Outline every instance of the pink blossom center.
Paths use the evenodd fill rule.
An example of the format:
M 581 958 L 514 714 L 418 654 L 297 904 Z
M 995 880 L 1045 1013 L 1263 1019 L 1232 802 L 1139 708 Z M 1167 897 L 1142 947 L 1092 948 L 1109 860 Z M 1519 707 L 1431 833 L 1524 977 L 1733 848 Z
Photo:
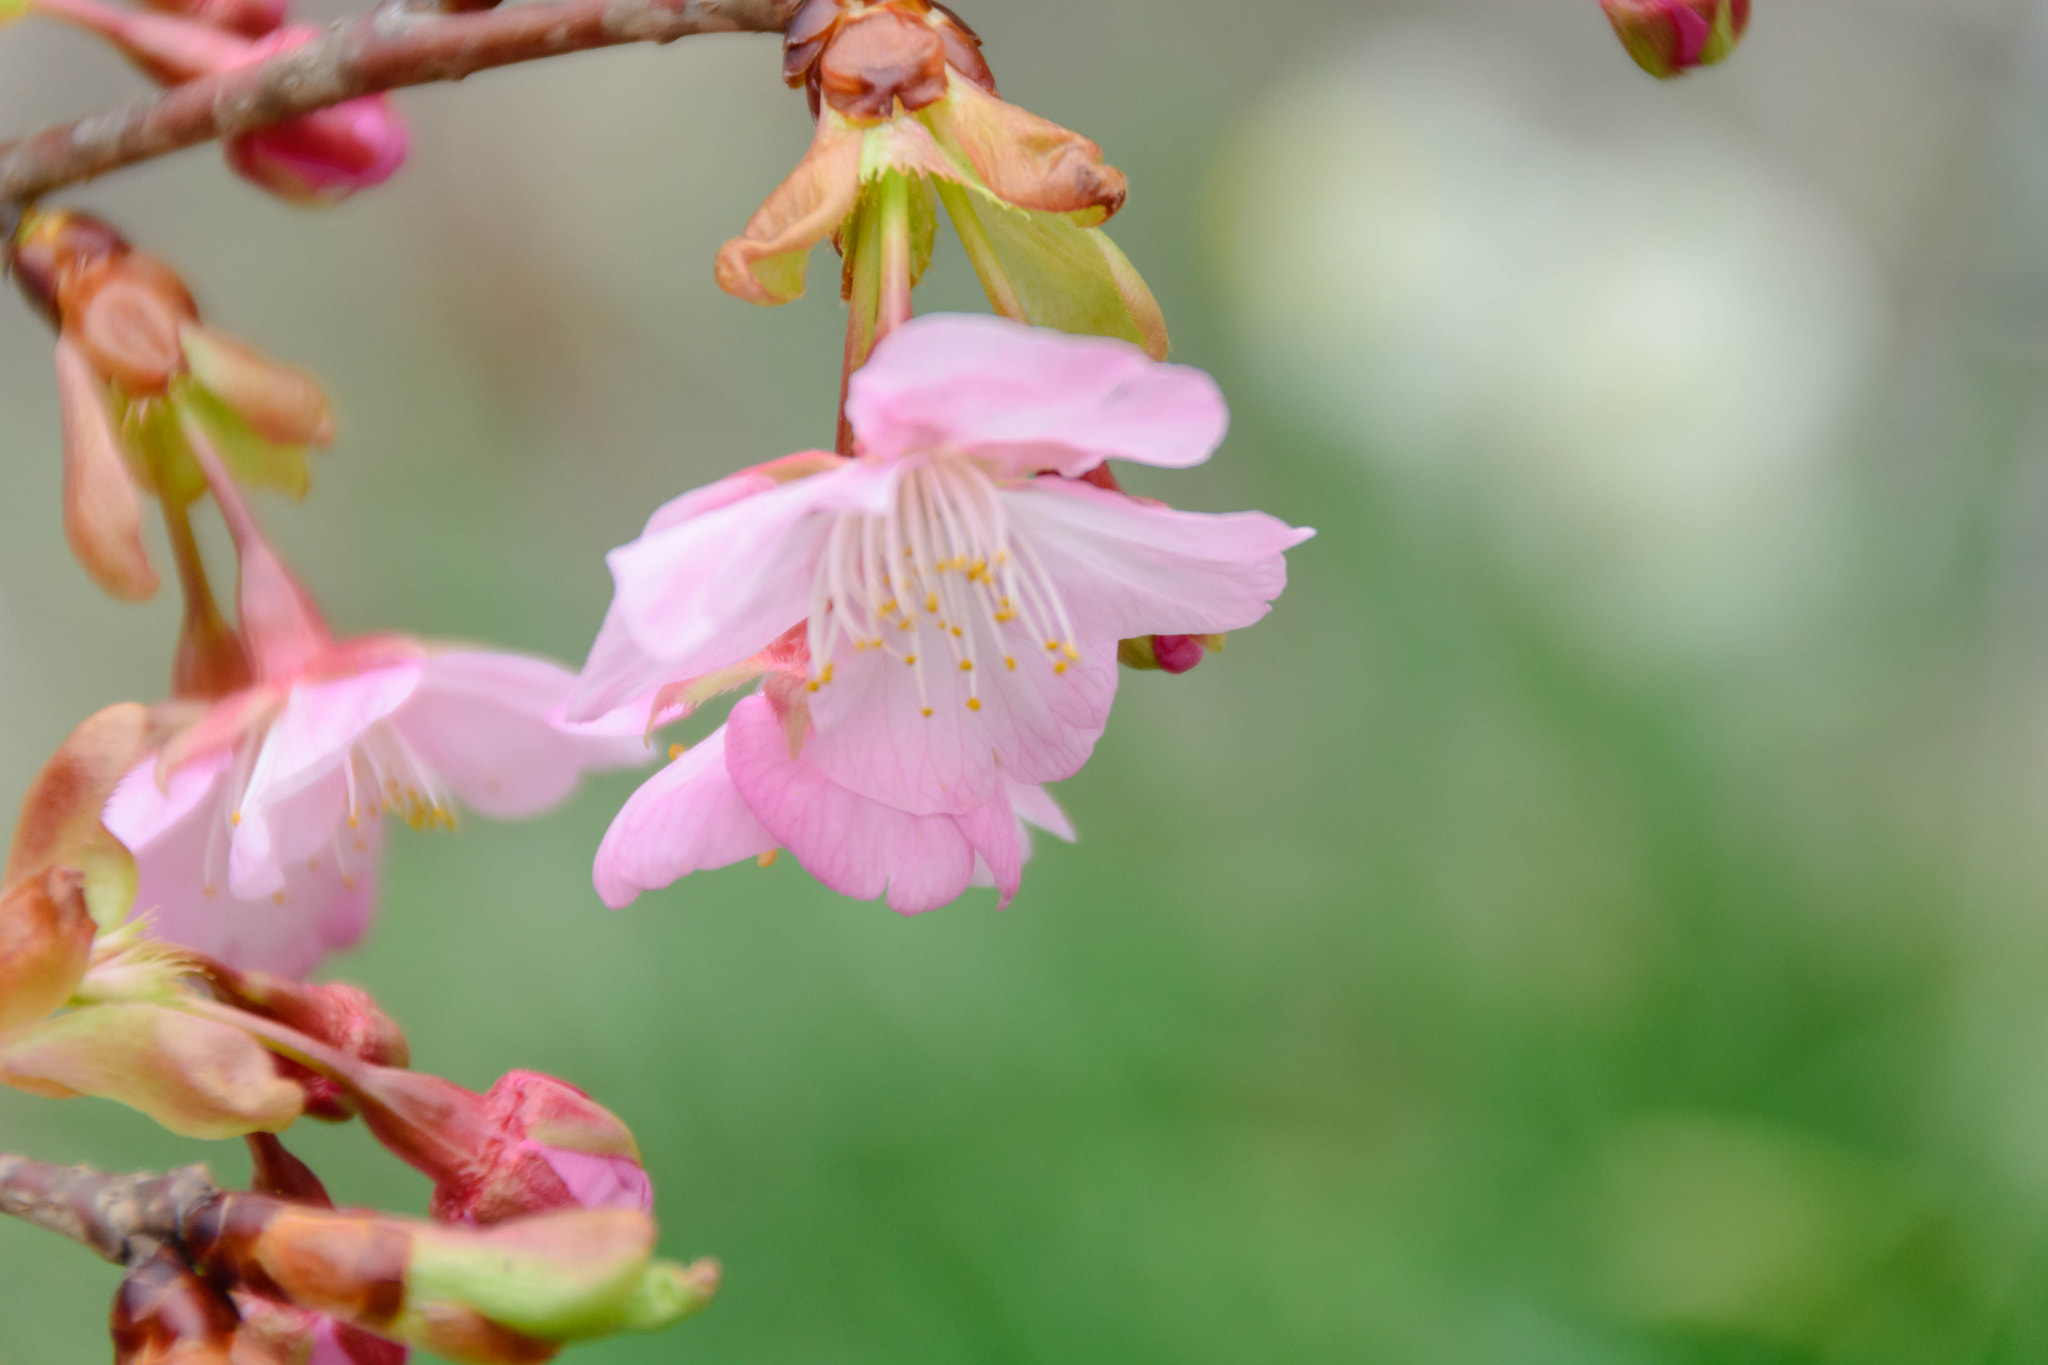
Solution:
M 1028 540 L 1020 536 L 1004 510 L 996 481 L 968 456 L 940 454 L 904 463 L 886 514 L 844 513 L 836 519 L 815 573 L 809 629 L 813 692 L 832 681 L 832 652 L 845 640 L 855 652 L 878 651 L 915 672 L 923 714 L 931 715 L 928 669 L 954 670 L 966 676 L 966 707 L 980 711 L 983 680 L 993 669 L 1011 673 L 1025 666 L 1048 667 L 1059 676 L 1081 658 L 1076 632 L 1059 588 Z

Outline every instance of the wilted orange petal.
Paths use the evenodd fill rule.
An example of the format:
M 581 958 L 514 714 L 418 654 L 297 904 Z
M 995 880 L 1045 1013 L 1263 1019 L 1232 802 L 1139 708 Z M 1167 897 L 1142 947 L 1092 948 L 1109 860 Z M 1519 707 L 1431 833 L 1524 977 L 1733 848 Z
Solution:
M 924 114 L 943 146 L 963 157 L 992 192 L 1011 205 L 1032 210 L 1073 215 L 1078 226 L 1100 225 L 1121 208 L 1127 196 L 1127 181 L 1121 172 L 1103 163 L 1101 147 L 1089 139 L 992 96 L 967 79 L 956 77 L 951 82 L 949 98 Z
M 54 1012 L 68 1000 L 89 967 L 95 928 L 84 899 L 82 874 L 67 869 L 27 878 L 0 896 L 0 1039 Z
M 56 361 L 64 450 L 64 519 L 67 538 L 77 558 L 104 590 L 123 600 L 138 601 L 154 596 L 160 582 L 142 547 L 140 500 L 122 454 L 104 391 L 91 363 L 68 336 L 58 342 Z
M 304 1097 L 299 1087 L 280 1078 L 268 1052 L 248 1034 L 229 1025 L 153 1004 L 120 1004 L 89 1007 L 59 1015 L 22 1034 L 0 1052 L 0 1082 L 49 1098 L 95 1096 L 127 1104 L 178 1135 L 218 1141 L 256 1131 L 281 1131 L 301 1115 Z
M 738 298 L 762 304 L 784 304 L 802 296 L 805 268 L 810 250 L 838 230 L 853 210 L 858 200 L 863 132 L 833 117 L 822 119 L 812 146 L 791 176 L 776 189 L 749 222 L 742 236 L 727 243 L 717 255 L 716 276 L 721 287 Z
M 39 773 L 23 802 L 1 885 L 10 885 L 52 867 L 89 867 L 100 848 L 113 842 L 100 822 L 101 813 L 115 786 L 144 754 L 153 728 L 147 709 L 137 704 L 121 704 L 98 712 L 77 727 Z

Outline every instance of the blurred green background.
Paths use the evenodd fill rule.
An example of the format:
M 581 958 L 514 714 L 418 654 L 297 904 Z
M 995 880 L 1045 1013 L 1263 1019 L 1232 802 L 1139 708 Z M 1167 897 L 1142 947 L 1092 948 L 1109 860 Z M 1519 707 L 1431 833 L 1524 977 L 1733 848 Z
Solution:
M 607 778 L 545 822 L 392 839 L 380 933 L 336 972 L 369 985 L 409 1029 L 419 1064 L 479 1088 L 514 1066 L 570 1076 L 629 1119 L 650 1156 L 669 1254 L 723 1257 L 727 1291 L 684 1330 L 576 1352 L 604 1362 L 1368 1362 L 1479 1365 L 2041 1361 L 2048 1352 L 2048 10 L 2021 0 L 1766 0 L 1730 66 L 1661 87 L 1627 63 L 1591 0 L 987 0 L 966 6 L 1009 97 L 1099 139 L 1134 187 L 1114 232 L 1161 296 L 1183 360 L 1215 370 L 1235 402 L 1233 439 L 1208 469 L 1131 481 L 1189 508 L 1260 507 L 1319 528 L 1274 616 L 1189 677 L 1131 676 L 1092 766 L 1060 790 L 1084 842 L 1044 849 L 1008 913 L 983 893 L 916 921 L 830 897 L 788 862 L 698 877 L 614 915 L 589 890 L 589 856 L 634 778 Z M 609 595 L 601 557 L 665 497 L 741 465 L 830 441 L 841 318 L 822 259 L 804 303 L 756 311 L 715 292 L 710 258 L 801 153 L 809 127 L 768 39 L 718 38 L 575 58 L 406 94 L 417 154 L 389 189 L 317 216 L 274 205 L 194 151 L 77 194 L 184 269 L 212 319 L 329 379 L 345 428 L 306 505 L 261 510 L 340 625 L 469 638 L 580 660 Z M 0 791 L 8 802 L 78 717 L 164 686 L 176 596 L 139 610 L 98 597 L 61 544 L 57 418 L 42 324 L 0 311 Z M 66 1365 L 102 1359 L 113 1270 L 44 1234 L 0 1224 L 0 1363 Z M 238 1179 L 240 1152 L 171 1140 L 125 1110 L 1 1095 L 5 1148 L 126 1169 L 202 1159 Z M 120 64 L 73 34 L 20 27 L 0 36 L 0 128 L 22 132 L 135 88 Z M 426 1186 L 347 1128 L 296 1140 L 344 1200 L 421 1210 Z M 981 307 L 956 245 L 944 239 L 923 307 Z

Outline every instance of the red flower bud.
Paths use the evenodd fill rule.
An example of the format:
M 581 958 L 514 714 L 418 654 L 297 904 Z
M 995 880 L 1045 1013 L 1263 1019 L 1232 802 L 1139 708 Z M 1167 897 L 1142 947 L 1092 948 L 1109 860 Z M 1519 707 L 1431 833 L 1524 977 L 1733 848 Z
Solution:
M 1732 53 L 1744 34 L 1750 15 L 1750 0 L 1600 0 L 1622 45 L 1644 70 L 1661 79 L 1669 79 L 1699 66 L 1716 64 Z

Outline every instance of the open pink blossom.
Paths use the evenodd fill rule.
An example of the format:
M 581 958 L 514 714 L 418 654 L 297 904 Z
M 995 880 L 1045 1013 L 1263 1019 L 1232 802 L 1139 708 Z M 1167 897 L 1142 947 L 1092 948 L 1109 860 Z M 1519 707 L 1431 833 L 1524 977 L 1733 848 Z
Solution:
M 847 411 L 858 440 L 857 458 L 799 457 L 822 471 L 787 479 L 788 460 L 700 489 L 657 513 L 640 539 L 610 554 L 616 597 L 569 713 L 587 717 L 654 696 L 694 698 L 689 680 L 731 680 L 762 671 L 762 654 L 800 626 L 806 653 L 804 770 L 842 791 L 906 814 L 978 820 L 1010 790 L 1062 780 L 1082 767 L 1105 726 L 1117 683 L 1116 642 L 1147 634 L 1202 635 L 1245 628 L 1264 616 L 1286 582 L 1284 551 L 1312 535 L 1258 512 L 1217 515 L 1184 512 L 1077 481 L 1111 457 L 1171 468 L 1201 464 L 1223 440 L 1228 414 L 1212 380 L 1198 370 L 1155 363 L 1134 345 L 1032 329 L 999 318 L 939 316 L 917 319 L 893 333 L 852 381 Z
M 155 757 L 131 770 L 110 799 L 102 820 L 136 858 L 140 880 L 136 906 L 155 932 L 239 968 L 302 976 L 327 953 L 357 942 L 368 925 L 383 816 L 394 815 L 416 828 L 452 826 L 458 803 L 494 819 L 537 815 L 568 796 L 585 770 L 641 762 L 646 752 L 638 735 L 558 723 L 576 675 L 552 662 L 515 655 L 432 647 L 398 635 L 335 641 L 311 599 L 266 543 L 201 433 L 193 433 L 195 449 L 240 552 L 239 627 L 255 681 L 190 717 Z
M 419 828 L 452 824 L 457 802 L 494 819 L 536 815 L 566 798 L 586 768 L 630 764 L 645 756 L 638 738 L 572 733 L 553 723 L 575 677 L 557 664 L 513 655 L 430 649 L 408 640 L 386 638 L 342 643 L 286 680 L 271 679 L 221 701 L 159 759 L 137 766 L 119 786 L 103 817 L 109 829 L 136 857 L 140 875 L 137 909 L 150 915 L 152 932 L 240 968 L 303 976 L 328 953 L 354 945 L 369 925 L 383 817 L 390 813 Z
M 1004 907 L 1016 893 L 1030 848 L 1027 823 L 1072 841 L 1072 827 L 1044 789 L 1006 781 L 997 796 L 976 810 L 960 814 L 913 815 L 839 786 L 807 759 L 803 746 L 790 753 L 791 718 L 802 719 L 773 683 L 765 693 L 741 699 L 726 723 L 640 787 L 616 818 L 597 854 L 594 883 L 606 905 L 622 909 L 645 891 L 664 887 L 692 872 L 717 868 L 786 848 L 810 872 L 834 891 L 859 899 L 883 898 L 898 912 L 917 913 L 950 903 L 972 884 L 997 887 Z

